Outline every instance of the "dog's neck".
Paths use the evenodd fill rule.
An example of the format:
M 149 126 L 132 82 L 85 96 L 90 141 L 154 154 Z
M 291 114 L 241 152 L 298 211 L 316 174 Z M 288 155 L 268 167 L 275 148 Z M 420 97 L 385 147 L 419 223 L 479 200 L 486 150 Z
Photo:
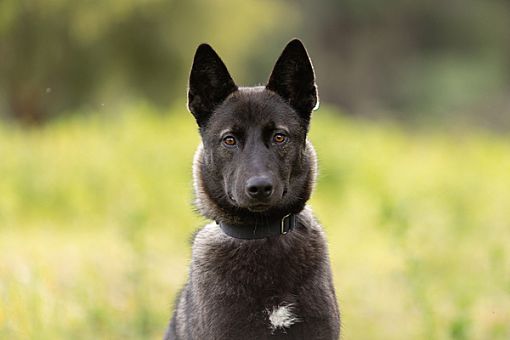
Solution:
M 224 233 L 229 236 L 239 239 L 251 240 L 254 239 L 259 239 L 276 236 L 284 235 L 291 231 L 296 227 L 296 214 L 289 214 L 281 218 L 275 219 L 271 219 L 264 221 L 258 221 L 256 220 L 250 223 L 236 224 L 232 224 L 220 221 L 216 221 L 216 222 Z

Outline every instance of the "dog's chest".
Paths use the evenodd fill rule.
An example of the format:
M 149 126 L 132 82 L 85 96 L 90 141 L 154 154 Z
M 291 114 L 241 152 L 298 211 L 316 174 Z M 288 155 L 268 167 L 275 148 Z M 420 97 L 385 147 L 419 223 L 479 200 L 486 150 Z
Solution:
M 330 330 L 330 321 L 322 311 L 333 310 L 333 300 L 327 300 L 332 295 L 324 290 L 323 278 L 319 276 L 325 256 L 321 235 L 313 232 L 313 226 L 306 229 L 297 229 L 277 242 L 267 240 L 243 242 L 226 237 L 216 224 L 211 223 L 203 228 L 196 236 L 193 245 L 193 253 L 190 277 L 190 294 L 195 310 L 204 311 L 195 317 L 204 325 L 215 325 L 210 329 L 206 327 L 200 330 L 202 337 L 196 338 L 214 338 L 209 335 L 215 333 L 217 338 L 228 339 L 332 339 L 335 337 L 325 336 Z

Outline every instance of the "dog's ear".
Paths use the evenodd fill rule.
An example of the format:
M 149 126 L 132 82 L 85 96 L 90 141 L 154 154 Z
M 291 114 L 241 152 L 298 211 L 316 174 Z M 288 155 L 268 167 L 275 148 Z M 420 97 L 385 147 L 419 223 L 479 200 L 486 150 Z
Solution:
M 228 95 L 237 90 L 237 87 L 231 77 L 224 63 L 213 49 L 207 44 L 202 44 L 198 46 L 195 54 L 189 80 L 188 99 L 188 107 L 190 111 L 194 116 L 199 126 L 203 127 L 214 110 Z
M 305 48 L 300 40 L 294 39 L 287 44 L 275 65 L 266 88 L 275 92 L 287 101 L 292 108 L 303 118 L 306 125 L 308 126 L 312 110 L 316 108 L 318 103 L 318 98 L 313 67 Z

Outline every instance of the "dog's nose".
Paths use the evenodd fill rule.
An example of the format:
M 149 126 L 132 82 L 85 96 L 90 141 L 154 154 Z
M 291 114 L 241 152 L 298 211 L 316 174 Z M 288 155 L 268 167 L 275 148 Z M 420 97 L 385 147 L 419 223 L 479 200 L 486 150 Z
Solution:
M 273 186 L 271 181 L 269 177 L 263 176 L 256 176 L 248 179 L 246 186 L 246 191 L 248 196 L 252 198 L 259 199 L 265 199 L 270 197 L 273 192 Z

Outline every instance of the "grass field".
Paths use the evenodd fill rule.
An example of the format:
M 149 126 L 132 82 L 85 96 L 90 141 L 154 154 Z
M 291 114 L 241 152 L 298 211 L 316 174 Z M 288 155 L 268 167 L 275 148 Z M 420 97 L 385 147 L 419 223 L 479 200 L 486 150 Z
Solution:
M 188 241 L 190 234 L 205 221 L 193 213 L 190 168 L 198 137 L 192 117 L 183 108 L 161 113 L 142 105 L 105 117 L 94 115 L 75 117 L 52 123 L 40 129 L 26 130 L 0 123 L 0 339 L 161 339 L 172 308 L 173 298 L 186 279 L 190 251 Z M 506 137 L 474 132 L 466 134 L 420 130 L 410 132 L 392 124 L 350 120 L 334 115 L 329 108 L 315 112 L 311 136 L 320 158 L 320 176 L 311 204 L 327 232 L 336 288 L 343 316 L 343 339 L 510 339 L 510 140 Z

